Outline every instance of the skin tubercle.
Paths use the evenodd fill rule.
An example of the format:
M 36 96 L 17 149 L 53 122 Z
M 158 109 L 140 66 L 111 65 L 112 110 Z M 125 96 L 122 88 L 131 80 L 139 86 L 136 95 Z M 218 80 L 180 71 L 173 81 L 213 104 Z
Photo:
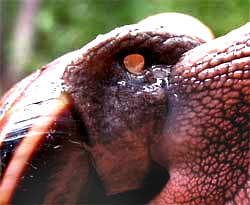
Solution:
M 217 68 L 215 67 L 220 65 L 219 69 L 224 64 L 229 69 L 233 69 L 236 67 L 225 64 L 228 63 L 237 63 L 237 59 L 240 59 L 240 62 L 242 62 L 244 57 L 247 58 L 243 61 L 247 63 L 250 54 L 249 43 L 249 38 L 250 34 L 249 32 L 250 26 L 250 22 L 240 28 L 222 37 L 216 39 L 208 44 L 201 45 L 200 47 L 196 49 L 186 53 L 183 58 L 184 58 L 180 63 L 175 66 L 176 72 L 177 74 L 175 78 L 178 78 L 178 74 L 182 73 L 182 76 L 190 79 L 198 74 L 199 80 L 203 80 L 206 78 L 210 78 L 215 77 L 216 73 L 212 70 Z M 218 69 L 218 71 L 225 73 L 217 73 L 221 75 L 229 72 L 232 70 Z M 209 68 L 211 69 L 210 74 L 209 73 Z

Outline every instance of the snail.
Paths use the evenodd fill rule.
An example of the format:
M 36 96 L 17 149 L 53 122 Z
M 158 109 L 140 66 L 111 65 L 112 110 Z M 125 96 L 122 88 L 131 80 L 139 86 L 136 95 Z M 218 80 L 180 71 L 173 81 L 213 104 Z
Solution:
M 182 14 L 169 13 L 150 17 L 136 24 L 123 26 L 98 37 L 80 49 L 66 54 L 34 72 L 15 85 L 5 94 L 0 102 L 0 164 L 1 168 L 0 189 L 0 204 L 18 203 L 71 204 L 95 203 L 116 204 L 159 204 L 163 205 L 174 204 L 235 204 L 239 205 L 250 204 L 249 156 L 250 66 L 250 23 L 214 40 L 210 30 L 196 19 Z M 172 15 L 176 16 L 176 22 L 172 22 Z

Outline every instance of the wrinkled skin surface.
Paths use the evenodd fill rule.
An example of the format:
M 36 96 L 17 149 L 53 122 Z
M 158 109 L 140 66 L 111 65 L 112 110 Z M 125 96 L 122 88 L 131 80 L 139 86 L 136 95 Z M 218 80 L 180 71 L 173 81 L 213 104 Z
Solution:
M 167 32 L 165 27 L 144 28 L 139 25 L 126 26 L 99 37 L 79 50 L 68 54 L 54 61 L 14 86 L 3 98 L 0 105 L 0 144 L 3 173 L 0 186 L 0 194 L 9 193 L 10 197 L 0 202 L 45 203 L 93 203 L 134 204 L 143 203 L 167 205 L 172 204 L 228 204 L 246 205 L 250 203 L 249 155 L 250 65 L 250 24 L 246 25 L 224 36 L 206 43 L 198 38 Z M 123 62 L 124 57 L 134 53 L 140 53 L 146 61 L 144 70 L 139 76 L 128 72 Z M 41 139 L 32 150 L 32 155 L 23 163 L 29 163 L 19 174 L 11 167 L 17 167 L 18 161 L 12 160 L 10 156 L 24 156 L 16 147 L 31 147 L 32 141 L 25 143 L 32 136 Z M 13 185 L 13 191 L 6 191 L 10 182 L 15 174 L 17 179 Z M 27 195 L 35 195 L 32 197 L 27 200 Z M 38 120 L 44 119 L 43 124 Z M 38 131 L 43 133 L 37 135 Z
M 250 190 L 249 183 L 249 130 L 250 74 L 249 24 L 225 36 L 203 45 L 185 54 L 174 67 L 172 74 L 172 85 L 168 91 L 171 103 L 171 111 L 168 115 L 164 136 L 153 148 L 157 161 L 168 168 L 170 173 L 170 180 L 162 192 L 153 202 L 167 204 L 242 204 L 249 204 Z

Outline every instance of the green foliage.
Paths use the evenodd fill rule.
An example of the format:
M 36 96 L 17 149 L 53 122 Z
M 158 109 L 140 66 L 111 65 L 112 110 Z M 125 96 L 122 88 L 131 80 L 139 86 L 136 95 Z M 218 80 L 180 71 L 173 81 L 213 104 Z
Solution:
M 36 25 L 35 40 L 33 56 L 31 56 L 31 61 L 27 68 L 37 68 L 47 63 L 57 57 L 65 53 L 79 48 L 99 34 L 107 32 L 116 27 L 137 22 L 147 16 L 162 12 L 182 12 L 196 17 L 212 28 L 216 36 L 222 35 L 235 28 L 240 26 L 249 21 L 249 0 L 70 0 L 43 0 L 36 18 Z M 16 8 L 20 2 L 12 0 L 9 6 L 7 6 L 10 12 L 6 13 L 9 25 L 12 25 L 15 14 Z

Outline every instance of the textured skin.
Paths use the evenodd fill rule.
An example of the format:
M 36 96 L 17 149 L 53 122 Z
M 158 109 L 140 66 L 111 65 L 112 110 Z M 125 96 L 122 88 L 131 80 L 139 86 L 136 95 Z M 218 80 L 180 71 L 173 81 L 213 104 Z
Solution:
M 44 122 L 45 127 L 39 136 L 44 145 L 30 151 L 36 154 L 33 160 L 28 159 L 23 167 L 27 169 L 17 180 L 13 191 L 17 189 L 12 201 L 14 203 L 51 203 L 55 204 L 78 203 L 144 203 L 167 205 L 172 204 L 193 204 L 197 205 L 208 204 L 230 204 L 245 205 L 250 204 L 249 154 L 250 68 L 250 25 L 248 24 L 227 35 L 205 44 L 199 39 L 179 34 L 168 33 L 164 27 L 156 27 L 144 28 L 140 25 L 126 26 L 101 36 L 79 50 L 66 55 L 54 61 L 17 84 L 4 96 L 0 104 L 0 142 L 2 170 L 3 175 L 0 182 L 0 194 L 4 195 L 7 187 L 5 181 L 11 178 L 8 166 L 12 168 L 18 163 L 18 157 L 14 160 L 10 159 L 22 142 L 33 136 L 32 131 L 41 127 L 35 123 L 44 117 L 48 117 L 48 122 Z M 150 176 L 155 162 L 162 166 L 164 174 L 169 175 L 169 179 L 164 179 L 165 185 L 159 194 L 141 192 L 140 195 L 148 200 L 126 200 L 119 193 L 145 187 L 144 179 Z M 139 78 L 130 74 L 121 62 L 126 55 L 131 53 L 141 53 L 146 61 L 146 71 Z M 60 110 L 52 107 L 54 101 L 67 104 Z M 0 197 L 0 203 L 8 204 L 11 199 L 7 197 Z M 62 100 L 61 95 L 67 93 L 66 103 Z M 140 198 L 139 192 L 135 192 L 135 199 Z M 23 122 L 28 122 L 27 127 L 21 126 Z M 48 109 L 48 114 L 41 112 Z M 104 195 L 105 192 L 115 197 Z M 30 140 L 31 147 L 35 144 Z
M 95 166 L 104 183 L 109 194 L 113 194 L 122 192 L 141 187 L 142 181 L 149 172 L 152 162 L 149 152 L 149 147 L 154 138 L 158 138 L 162 129 L 162 125 L 165 120 L 167 108 L 166 104 L 167 98 L 166 94 L 163 88 L 157 84 L 157 75 L 163 76 L 161 80 L 168 77 L 168 70 L 164 68 L 157 73 L 153 70 L 152 65 L 169 65 L 174 64 L 182 53 L 200 44 L 200 40 L 186 36 L 167 33 L 164 28 L 156 28 L 149 31 L 137 25 L 135 26 L 127 26 L 117 29 L 101 38 L 102 42 L 94 41 L 90 50 L 83 54 L 81 61 L 73 62 L 66 70 L 64 77 L 65 84 L 68 86 L 67 91 L 72 97 L 77 110 L 88 131 L 90 142 L 90 153 L 95 162 Z M 141 79 L 128 73 L 121 62 L 126 55 L 137 51 L 145 56 L 149 72 L 142 75 Z M 119 169 L 123 166 L 122 170 Z
M 209 43 L 196 48 L 185 54 L 174 67 L 171 76 L 171 84 L 168 89 L 170 105 L 171 110 L 167 118 L 164 136 L 158 144 L 154 146 L 153 152 L 158 162 L 167 167 L 170 173 L 170 179 L 166 186 L 158 197 L 152 201 L 152 204 L 241 204 L 243 205 L 250 204 L 250 192 L 249 169 L 250 158 L 249 143 L 250 82 L 250 23 L 243 27 Z

